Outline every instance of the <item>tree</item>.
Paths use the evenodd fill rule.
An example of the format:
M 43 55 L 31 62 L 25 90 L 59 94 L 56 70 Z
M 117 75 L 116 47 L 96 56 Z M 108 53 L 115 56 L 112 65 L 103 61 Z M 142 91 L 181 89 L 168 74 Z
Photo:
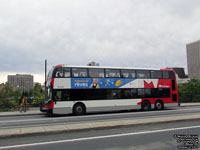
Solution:
M 200 80 L 198 79 L 193 78 L 193 80 L 192 78 L 189 82 L 185 83 L 179 84 L 178 88 L 179 90 L 179 96 L 180 98 L 189 99 L 190 102 L 193 102 L 194 100 L 194 98 L 199 99 L 200 99 Z
M 9 110 L 15 107 L 15 106 L 19 106 L 19 101 L 22 95 L 26 93 L 23 93 L 23 90 L 13 90 L 12 87 L 7 84 L 6 85 L 0 88 L 0 110 L 5 111 Z M 45 100 L 45 93 L 42 93 L 41 87 L 40 84 L 36 83 L 34 87 L 29 93 L 30 94 L 26 94 L 27 102 L 31 103 L 32 101 L 33 106 L 39 106 L 41 102 Z M 27 100 L 30 99 L 29 101 Z
M 18 104 L 21 97 L 23 93 L 23 91 L 21 90 L 17 90 L 13 92 L 15 93 L 13 95 L 17 104 Z
M 6 110 L 7 110 L 11 109 L 14 105 L 11 101 L 12 97 L 13 99 L 13 94 L 14 92 L 12 88 L 7 84 L 2 88 L 1 87 L 0 94 L 0 105 L 1 109 Z
M 11 87 L 7 84 L 1 89 L 0 94 L 0 99 L 9 99 L 9 97 L 11 97 L 13 93 L 13 91 Z
M 39 106 L 41 102 L 45 99 L 45 94 L 41 92 L 41 90 L 42 92 L 41 87 L 39 83 L 36 83 L 34 87 L 30 92 L 31 96 L 35 97 L 34 98 L 33 103 L 32 104 L 36 106 Z

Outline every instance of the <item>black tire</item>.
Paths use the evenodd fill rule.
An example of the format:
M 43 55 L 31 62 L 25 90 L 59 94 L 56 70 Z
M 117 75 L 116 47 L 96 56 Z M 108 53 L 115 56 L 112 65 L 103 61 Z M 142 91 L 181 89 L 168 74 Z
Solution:
M 164 108 L 163 102 L 161 100 L 157 100 L 159 101 L 156 101 L 155 106 L 155 110 L 163 110 Z
M 142 106 L 141 107 L 143 111 L 150 111 L 151 109 L 151 103 L 148 101 L 146 100 L 142 102 Z
M 41 112 L 45 112 L 47 111 L 42 108 L 44 108 L 44 104 L 42 103 L 40 103 L 40 110 Z
M 86 109 L 84 105 L 80 103 L 76 104 L 75 105 L 73 108 L 73 114 L 76 115 L 84 115 L 86 113 Z
M 54 110 L 50 109 L 46 111 L 48 117 L 53 117 L 54 116 L 53 111 Z

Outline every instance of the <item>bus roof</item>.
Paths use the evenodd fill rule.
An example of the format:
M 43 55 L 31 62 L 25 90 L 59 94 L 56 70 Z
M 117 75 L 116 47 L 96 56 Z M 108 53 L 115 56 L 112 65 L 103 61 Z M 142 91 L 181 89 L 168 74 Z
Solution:
M 160 70 L 175 71 L 172 69 L 165 69 L 151 68 L 140 68 L 126 67 L 114 67 L 100 66 L 85 66 L 77 65 L 73 65 L 61 64 L 63 65 L 59 65 L 53 66 L 56 68 L 63 67 L 78 68 L 90 68 L 105 69 L 129 69 L 144 70 Z

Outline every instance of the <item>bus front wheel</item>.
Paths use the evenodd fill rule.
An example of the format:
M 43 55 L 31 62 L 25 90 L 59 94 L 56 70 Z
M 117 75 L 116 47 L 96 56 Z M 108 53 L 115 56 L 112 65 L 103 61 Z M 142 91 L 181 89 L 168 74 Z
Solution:
M 53 111 L 54 110 L 50 109 L 46 111 L 48 117 L 53 117 L 54 116 Z
M 141 107 L 143 111 L 147 111 L 151 110 L 151 103 L 147 100 L 146 100 L 142 102 L 142 106 Z
M 75 104 L 75 106 L 73 108 L 73 114 L 76 115 L 84 115 L 86 113 L 86 109 L 84 105 L 81 103 L 77 103 L 79 104 Z

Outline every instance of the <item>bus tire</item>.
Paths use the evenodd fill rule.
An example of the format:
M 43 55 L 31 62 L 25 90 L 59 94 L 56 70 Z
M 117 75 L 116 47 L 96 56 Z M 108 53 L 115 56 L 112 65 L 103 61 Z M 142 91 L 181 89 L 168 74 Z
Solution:
M 54 110 L 50 109 L 46 111 L 48 117 L 53 117 L 54 116 L 53 111 Z
M 155 103 L 155 110 L 163 110 L 164 108 L 163 102 L 161 100 L 157 100 Z
M 142 102 L 141 109 L 144 111 L 150 111 L 151 109 L 151 103 L 147 100 L 146 100 Z
M 84 115 L 86 113 L 86 109 L 84 104 L 80 103 L 78 103 L 74 105 L 73 110 L 73 114 L 76 115 Z

